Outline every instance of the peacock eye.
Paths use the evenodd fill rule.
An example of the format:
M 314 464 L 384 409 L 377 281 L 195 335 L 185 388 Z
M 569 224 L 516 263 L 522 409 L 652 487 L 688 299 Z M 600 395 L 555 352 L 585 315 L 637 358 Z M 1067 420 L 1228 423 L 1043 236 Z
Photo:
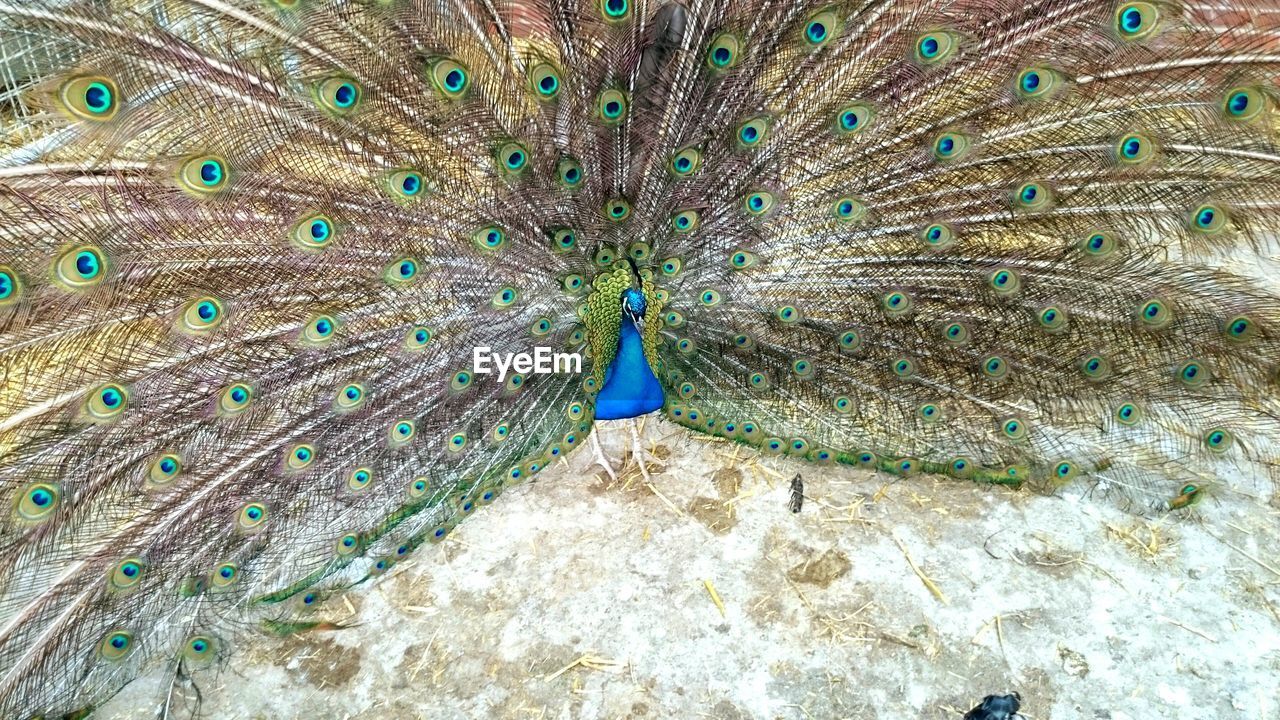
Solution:
M 671 217 L 672 228 L 678 233 L 683 233 L 692 232 L 698 225 L 700 218 L 700 214 L 694 210 L 686 210 L 677 213 Z
M 607 219 L 616 222 L 620 222 L 625 220 L 630 216 L 632 209 L 630 203 L 626 200 L 619 197 L 615 197 L 606 202 L 603 210 Z
M 626 19 L 630 13 L 630 0 L 600 0 L 600 7 L 602 15 L 607 21 L 614 22 L 619 22 Z
M 433 336 L 432 332 L 428 327 L 416 326 L 410 329 L 406 336 L 405 342 L 410 350 L 420 350 L 428 345 Z
M 534 67 L 530 72 L 530 81 L 539 99 L 548 100 L 553 98 L 559 93 L 561 86 L 561 79 L 559 74 L 553 66 L 548 63 L 543 63 Z
M 840 20 L 834 12 L 827 11 L 819 13 L 811 17 L 804 25 L 804 39 L 812 47 L 821 47 L 837 34 L 840 28 Z
M 1113 235 L 1108 232 L 1094 232 L 1084 237 L 1080 242 L 1080 247 L 1088 258 L 1100 259 L 1110 255 L 1117 249 L 1117 243 Z
M 515 303 L 519 296 L 518 290 L 510 286 L 499 289 L 493 296 L 491 303 L 495 308 L 501 309 L 509 307 Z
M 748 120 L 739 125 L 736 134 L 737 142 L 740 147 L 749 149 L 757 147 L 765 140 L 769 127 L 769 120 L 765 117 L 757 117 Z
M 998 295 L 1007 296 L 1012 295 L 1020 289 L 1021 283 L 1019 275 L 1011 270 L 1005 269 L 999 269 L 991 274 L 988 284 Z
M 457 61 L 450 58 L 442 58 L 434 62 L 430 71 L 430 77 L 435 87 L 446 99 L 457 100 L 464 96 L 470 84 L 470 79 L 467 68 Z
M 372 483 L 373 477 L 372 469 L 362 467 L 355 470 L 351 473 L 348 479 L 348 487 L 353 491 L 362 491 Z
M 266 521 L 268 515 L 266 507 L 260 503 L 249 503 L 242 507 L 237 517 L 237 521 L 238 525 L 241 530 L 249 531 L 257 529 Z
M 404 200 L 411 200 L 423 194 L 426 183 L 421 173 L 411 169 L 403 169 L 394 172 L 387 176 L 387 188 L 393 198 Z
M 504 229 L 498 226 L 489 226 L 476 231 L 472 236 L 472 240 L 475 246 L 481 250 L 487 252 L 493 252 L 501 249 L 505 246 L 507 237 Z
M 863 132 L 870 126 L 874 118 L 874 111 L 871 105 L 859 102 L 848 105 L 838 110 L 835 116 L 835 130 L 842 135 L 851 135 Z
M 958 37 L 953 33 L 945 31 L 937 31 L 924 34 L 917 39 L 914 52 L 916 61 L 924 65 L 936 65 L 946 61 L 954 55 L 959 46 Z
M 316 96 L 321 106 L 337 115 L 345 115 L 355 110 L 361 98 L 361 86 L 351 79 L 340 77 L 333 77 L 321 81 L 316 88 Z
M 1126 426 L 1132 426 L 1137 424 L 1142 420 L 1143 414 L 1141 409 L 1136 405 L 1132 403 L 1124 403 L 1117 408 L 1115 414 L 1117 421 Z
M 1025 69 L 1017 77 L 1015 83 L 1018 96 L 1023 99 L 1028 100 L 1045 98 L 1054 93 L 1058 88 L 1061 82 L 1061 76 L 1055 71 L 1048 67 L 1036 65 Z
M 1160 19 L 1159 12 L 1156 6 L 1147 2 L 1132 2 L 1123 4 L 1117 9 L 1114 21 L 1114 26 L 1121 39 L 1128 41 L 1136 41 L 1144 39 L 1150 36 L 1155 32 Z
M 403 285 L 412 281 L 418 275 L 418 267 L 416 261 L 411 258 L 401 258 L 394 261 L 388 266 L 384 272 L 384 277 L 391 285 Z
M 955 235 L 952 229 L 948 226 L 944 224 L 935 224 L 926 227 L 921 233 L 921 237 L 929 248 L 936 250 L 944 249 L 952 245 L 955 239 Z
M 85 402 L 85 409 L 94 420 L 102 421 L 115 419 L 124 411 L 128 403 L 128 396 L 124 388 L 116 384 L 107 384 L 94 389 L 89 393 Z
M 80 246 L 63 253 L 55 263 L 55 276 L 59 283 L 67 289 L 80 290 L 100 284 L 105 278 L 107 266 L 106 257 L 101 249 L 93 246 Z
M 572 190 L 581 184 L 583 177 L 583 173 L 582 166 L 574 158 L 565 157 L 560 160 L 557 166 L 557 176 L 561 185 Z
M 936 159 L 943 162 L 956 160 L 963 156 L 969 148 L 970 142 L 966 135 L 955 133 L 945 133 L 940 135 L 935 139 L 932 147 L 933 153 Z
M 98 647 L 99 654 L 105 659 L 112 661 L 120 660 L 132 652 L 134 645 L 133 635 L 125 630 L 117 630 L 108 633 L 102 640 Z
M 1208 235 L 1218 234 L 1228 227 L 1229 216 L 1226 209 L 1218 205 L 1210 203 L 1199 206 L 1190 214 L 1190 226 L 1193 231 L 1199 234 Z
M 598 99 L 598 117 L 607 125 L 617 125 L 623 120 L 627 107 L 626 97 L 621 91 L 614 89 L 608 89 L 601 93 Z
M 336 320 L 330 315 L 319 315 L 309 320 L 304 326 L 301 334 L 303 342 L 310 345 L 320 345 L 332 339 L 336 328 Z
M 50 518 L 60 503 L 61 497 L 61 492 L 58 486 L 47 483 L 35 483 L 25 487 L 20 494 L 16 509 L 18 517 L 27 522 L 37 523 Z
M 1135 133 L 1122 137 L 1117 143 L 1115 149 L 1115 157 L 1122 165 L 1139 165 L 1151 159 L 1154 153 L 1154 146 L 1151 140 L 1144 135 Z
M 96 122 L 105 122 L 114 118 L 120 107 L 120 92 L 114 81 L 104 76 L 85 76 L 72 78 L 64 83 L 58 92 L 62 107 L 76 118 Z
M 733 34 L 725 32 L 716 36 L 711 42 L 707 52 L 707 65 L 716 71 L 724 71 L 737 64 L 741 50 L 741 41 Z
M 219 192 L 227 186 L 228 179 L 226 162 L 221 158 L 213 156 L 198 156 L 189 159 L 183 164 L 179 173 L 179 182 L 186 190 L 199 195 L 207 195 Z
M 1035 182 L 1030 182 L 1020 186 L 1014 191 L 1013 198 L 1015 207 L 1024 210 L 1038 210 L 1047 207 L 1052 201 L 1051 191 L 1045 186 Z
M 776 200 L 772 194 L 766 191 L 757 191 L 749 194 L 743 199 L 743 204 L 748 213 L 755 216 L 760 216 L 765 214 L 774 207 Z
M 253 400 L 254 394 L 253 389 L 243 383 L 235 383 L 224 388 L 220 394 L 218 401 L 218 412 L 223 415 L 237 415 L 247 409 Z
M 506 173 L 512 175 L 521 174 L 527 167 L 529 155 L 527 150 L 522 144 L 515 142 L 510 142 L 501 146 L 497 152 L 497 159 L 502 170 Z
M 322 249 L 332 241 L 334 236 L 334 228 L 333 221 L 325 215 L 312 215 L 303 218 L 294 228 L 291 233 L 291 239 L 304 250 L 314 251 Z
M 1229 89 L 1224 97 L 1222 108 L 1226 117 L 1231 121 L 1246 122 L 1256 119 L 1266 106 L 1266 97 L 1262 91 L 1257 88 L 1248 86 L 1243 86 Z
M 299 470 L 307 467 L 313 463 L 316 457 L 316 452 L 314 446 L 304 443 L 295 446 L 289 450 L 286 456 L 286 463 L 288 467 L 295 470 Z
M 702 161 L 702 154 L 696 147 L 688 147 L 677 152 L 672 158 L 669 164 L 669 168 L 673 174 L 679 177 L 687 177 L 693 174 L 700 168 Z
M 17 274 L 13 269 L 7 266 L 0 265 L 0 306 L 14 302 L 22 296 L 22 286 Z

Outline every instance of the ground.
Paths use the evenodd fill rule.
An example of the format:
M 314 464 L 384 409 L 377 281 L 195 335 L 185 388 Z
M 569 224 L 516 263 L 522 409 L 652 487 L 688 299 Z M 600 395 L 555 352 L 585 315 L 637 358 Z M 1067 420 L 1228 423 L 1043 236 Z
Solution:
M 1018 691 L 1028 719 L 1280 718 L 1280 505 L 1251 488 L 1223 489 L 1188 512 L 1140 515 L 1075 488 L 1050 496 L 925 476 L 900 480 L 851 468 L 821 468 L 759 456 L 737 445 L 694 438 L 673 425 L 650 418 L 641 429 L 651 459 L 651 481 L 637 472 L 624 423 L 603 423 L 605 452 L 624 467 L 612 481 L 584 449 L 465 521 L 443 544 L 424 548 L 374 587 L 329 601 L 331 616 L 352 628 L 247 642 L 216 676 L 201 681 L 204 713 L 213 718 L 514 718 L 958 719 L 986 694 Z M 150 676 L 130 686 L 94 717 L 152 718 L 159 702 L 158 679 Z M 799 514 L 790 512 L 790 480 L 801 472 L 806 499 Z

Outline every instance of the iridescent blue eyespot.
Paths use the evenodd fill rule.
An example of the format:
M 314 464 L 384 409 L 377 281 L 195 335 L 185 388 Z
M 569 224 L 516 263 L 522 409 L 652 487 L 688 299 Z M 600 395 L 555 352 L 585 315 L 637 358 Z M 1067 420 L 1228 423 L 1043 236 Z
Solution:
M 403 203 L 411 202 L 423 194 L 426 189 L 426 181 L 420 172 L 410 169 L 402 169 L 389 174 L 385 180 L 388 191 L 392 197 L 399 200 Z
M 16 510 L 19 517 L 28 522 L 40 522 L 50 517 L 58 505 L 61 497 L 59 487 L 46 483 L 36 483 L 26 488 L 19 497 Z
M 621 91 L 614 89 L 607 89 L 599 95 L 597 109 L 598 117 L 608 125 L 616 125 L 620 123 L 625 113 L 627 104 L 625 95 Z
M 707 63 L 713 70 L 722 71 L 731 67 L 736 63 L 740 50 L 740 42 L 736 36 L 726 32 L 716 36 L 709 46 L 707 56 Z
M 469 85 L 468 69 L 457 61 L 450 58 L 440 58 L 435 61 L 431 69 L 431 80 L 441 94 L 448 100 L 457 100 L 463 97 Z
M 265 506 L 259 503 L 250 503 L 243 506 L 238 516 L 238 527 L 243 531 L 252 531 L 257 529 L 266 521 L 267 515 L 267 511 Z
M 100 387 L 90 393 L 85 403 L 85 408 L 91 417 L 95 420 L 101 421 L 114 419 L 122 413 L 126 407 L 128 398 L 125 390 L 119 385 L 109 384 Z
M 861 200 L 853 197 L 841 197 L 836 200 L 833 205 L 833 211 L 836 219 L 843 223 L 848 223 L 860 220 L 865 217 L 867 213 L 867 209 Z
M 1250 317 L 1243 315 L 1239 315 L 1232 318 L 1225 323 L 1225 332 L 1230 339 L 1239 341 L 1248 339 L 1253 336 L 1255 329 L 1255 324 Z
M 1093 259 L 1105 258 L 1115 252 L 1117 244 L 1113 236 L 1108 232 L 1094 232 L 1084 237 L 1080 242 L 1080 246 L 1088 258 Z
M 123 630 L 116 630 L 107 634 L 99 644 L 98 651 L 103 658 L 112 661 L 120 660 L 129 654 L 133 648 L 133 638 L 130 632 Z
M 295 470 L 300 470 L 310 465 L 315 460 L 315 451 L 314 447 L 308 444 L 300 444 L 291 449 L 286 462 L 289 467 Z
M 1227 430 L 1220 428 L 1216 428 L 1205 433 L 1204 438 L 1205 443 L 1209 450 L 1216 453 L 1224 453 L 1230 448 L 1234 440 L 1233 435 Z
M 432 337 L 431 331 L 425 327 L 415 327 L 410 329 L 406 339 L 406 343 L 410 349 L 418 350 L 424 347 L 428 344 Z
M 416 261 L 411 258 L 402 258 L 392 263 L 388 268 L 385 274 L 386 279 L 393 284 L 404 284 L 413 280 L 418 272 L 418 267 Z
M 321 82 L 316 89 L 316 95 L 319 103 L 333 114 L 340 116 L 350 113 L 356 106 L 360 98 L 361 90 L 359 85 L 348 79 L 340 77 L 332 77 Z
M 1188 387 L 1195 388 L 1202 386 L 1208 382 L 1210 378 L 1210 371 L 1197 361 L 1188 361 L 1181 366 L 1178 371 L 1178 376 L 1182 383 Z
M 187 190 L 199 194 L 210 194 L 223 188 L 227 182 L 227 166 L 222 159 L 212 156 L 202 156 L 188 159 L 183 165 L 179 174 L 179 181 Z
M 72 78 L 63 84 L 59 92 L 64 108 L 78 118 L 95 122 L 103 122 L 112 119 L 119 108 L 118 99 L 119 94 L 114 82 L 105 77 L 80 76 Z
M 556 96 L 561 86 L 560 76 L 554 67 L 547 63 L 536 65 L 530 72 L 530 80 L 540 99 L 548 100 Z
M 1198 207 L 1192 214 L 1192 229 L 1198 233 L 1208 235 L 1217 234 L 1227 227 L 1228 214 L 1224 208 L 1213 204 L 1206 204 Z
M 989 356 L 982 361 L 981 366 L 983 374 L 992 379 L 1000 379 L 1008 375 L 1009 369 L 1008 364 L 1001 356 Z
M 1222 106 L 1226 119 L 1235 122 L 1248 122 L 1259 116 L 1267 106 L 1267 95 L 1259 87 L 1244 86 L 1233 88 L 1227 91 Z
M 521 174 L 525 169 L 528 162 L 528 152 L 524 146 L 515 142 L 510 142 L 505 144 L 498 149 L 497 155 L 501 168 L 507 173 L 513 175 Z
M 952 33 L 943 31 L 922 34 L 917 40 L 914 49 L 914 55 L 917 62 L 924 65 L 935 65 L 943 62 L 953 55 L 958 46 L 957 41 L 958 37 Z
M 199 170 L 200 179 L 206 186 L 214 186 L 221 182 L 223 175 L 222 165 L 218 162 L 214 160 L 206 160 L 201 163 Z
M 63 253 L 55 262 L 55 275 L 60 284 L 70 289 L 78 290 L 99 284 L 105 277 L 106 257 L 99 248 L 92 246 L 80 246 Z
M 1117 11 L 1115 18 L 1115 27 L 1122 39 L 1127 40 L 1141 40 L 1151 35 L 1156 29 L 1159 19 L 1159 12 L 1156 6 L 1147 2 L 1132 2 L 1121 6 Z
M 834 36 L 839 31 L 840 19 L 834 12 L 826 11 L 810 17 L 805 26 L 804 37 L 807 43 L 814 48 L 820 47 Z
M 626 18 L 630 9 L 629 0 L 602 0 L 602 9 L 606 19 L 612 21 L 618 21 Z
M 20 296 L 21 287 L 16 273 L 10 268 L 6 266 L 0 266 L 0 306 L 15 300 Z

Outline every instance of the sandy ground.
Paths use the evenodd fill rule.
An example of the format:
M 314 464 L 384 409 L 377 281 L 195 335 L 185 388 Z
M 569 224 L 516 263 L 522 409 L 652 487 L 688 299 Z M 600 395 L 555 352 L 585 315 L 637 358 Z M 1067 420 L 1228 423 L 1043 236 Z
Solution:
M 819 468 L 758 456 L 729 444 L 693 439 L 673 425 L 650 419 L 643 429 L 653 462 L 651 483 L 631 463 L 625 425 L 608 423 L 602 435 L 611 458 L 629 463 L 613 482 L 584 450 L 470 518 L 441 545 L 425 547 L 374 587 L 329 601 L 332 618 L 356 627 L 277 640 L 256 637 L 215 676 L 201 681 L 204 715 L 216 718 L 720 718 L 947 718 L 956 720 L 985 694 L 1017 690 L 1029 719 L 1280 718 L 1280 514 L 1276 502 L 1224 490 L 1187 513 L 1143 517 L 1069 491 L 1055 498 L 931 477 L 897 480 L 850 468 Z M 156 711 L 160 688 L 154 676 L 132 684 L 94 717 L 151 718 Z M 799 515 L 788 510 L 790 478 L 801 471 L 807 498 Z

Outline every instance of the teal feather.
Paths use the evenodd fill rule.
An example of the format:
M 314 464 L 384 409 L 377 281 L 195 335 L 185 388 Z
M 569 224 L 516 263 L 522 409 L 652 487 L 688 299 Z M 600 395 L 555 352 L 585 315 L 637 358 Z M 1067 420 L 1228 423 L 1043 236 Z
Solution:
M 287 634 L 331 626 L 309 609 L 320 599 L 364 583 L 587 440 L 604 400 L 618 417 L 658 407 L 675 424 L 803 461 L 848 463 L 899 475 L 924 472 L 1050 491 L 1072 482 L 1106 490 L 1141 511 L 1187 507 L 1226 478 L 1249 477 L 1269 491 L 1277 443 L 1280 322 L 1272 263 L 1280 222 L 1275 9 L 1260 1 L 1231 3 L 1254 21 L 1228 27 L 1199 5 L 1091 0 L 921 2 L 722 0 L 676 3 L 431 0 L 0 0 L 0 498 L 9 509 L 0 520 L 0 717 L 58 716 L 90 710 L 151 665 L 198 674 L 255 630 Z M 586 357 L 582 374 L 477 373 L 473 350 L 523 353 L 543 346 Z M 624 291 L 646 299 L 644 319 L 625 316 Z

